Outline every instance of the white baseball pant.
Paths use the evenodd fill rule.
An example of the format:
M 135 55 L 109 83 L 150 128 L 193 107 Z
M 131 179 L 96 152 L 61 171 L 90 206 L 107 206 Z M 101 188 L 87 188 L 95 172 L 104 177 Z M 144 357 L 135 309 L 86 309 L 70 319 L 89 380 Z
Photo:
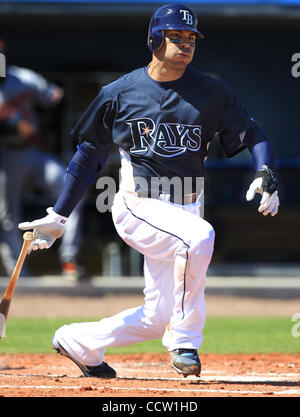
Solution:
M 76 360 L 85 365 L 95 366 L 102 362 L 106 348 L 112 346 L 125 346 L 152 339 L 162 338 L 162 343 L 168 351 L 178 348 L 186 348 L 199 349 L 203 340 L 203 330 L 205 322 L 205 299 L 204 294 L 207 270 L 213 252 L 214 238 L 214 231 L 211 225 L 199 216 L 199 202 L 181 206 L 155 199 L 139 198 L 136 194 L 120 190 L 115 197 L 112 209 L 113 220 L 117 231 L 125 242 L 144 255 L 144 304 L 136 308 L 130 308 L 113 316 L 96 322 L 78 323 L 63 326 L 56 331 L 55 338 Z

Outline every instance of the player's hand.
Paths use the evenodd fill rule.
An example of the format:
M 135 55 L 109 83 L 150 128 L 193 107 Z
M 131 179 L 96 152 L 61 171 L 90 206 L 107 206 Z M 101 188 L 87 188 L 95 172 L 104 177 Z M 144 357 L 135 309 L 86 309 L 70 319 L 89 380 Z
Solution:
M 279 205 L 280 204 L 277 190 L 278 182 L 273 173 L 267 166 L 263 165 L 261 170 L 257 171 L 254 181 L 251 183 L 246 195 L 247 202 L 253 199 L 256 193 L 262 194 L 262 196 L 258 210 L 261 213 L 265 216 L 271 213 L 271 216 L 275 216 L 277 214 Z
M 47 209 L 48 215 L 40 219 L 29 222 L 24 222 L 19 224 L 18 228 L 22 230 L 29 230 L 33 229 L 35 239 L 31 245 L 28 252 L 29 254 L 32 250 L 43 249 L 47 249 L 51 247 L 57 238 L 60 238 L 63 234 L 65 225 L 67 221 L 66 217 L 61 216 L 53 211 L 52 207 Z

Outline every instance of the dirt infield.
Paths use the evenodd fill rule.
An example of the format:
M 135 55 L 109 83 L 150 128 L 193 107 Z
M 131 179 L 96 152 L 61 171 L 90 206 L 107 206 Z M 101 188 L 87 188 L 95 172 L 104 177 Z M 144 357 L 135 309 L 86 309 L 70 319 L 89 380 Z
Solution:
M 109 363 L 117 372 L 117 378 L 108 380 L 95 378 L 86 378 L 82 377 L 81 371 L 68 359 L 56 354 L 20 354 L 16 355 L 0 355 L 1 368 L 0 373 L 0 397 L 193 397 L 300 397 L 300 355 L 271 354 L 265 355 L 217 355 L 207 354 L 201 356 L 202 368 L 201 378 L 192 377 L 184 378 L 179 375 L 171 368 L 168 355 L 164 354 L 114 355 L 105 357 Z
M 117 370 L 117 378 L 110 380 L 82 377 L 81 371 L 68 359 L 54 353 L 52 354 L 0 354 L 0 397 L 186 397 L 282 397 L 300 397 L 300 354 L 256 354 L 226 355 L 200 354 L 202 369 L 201 378 L 190 377 L 185 379 L 176 373 L 171 367 L 168 354 L 111 355 L 106 357 L 106 361 Z M 15 295 L 11 308 L 9 317 L 45 317 L 100 316 L 107 316 L 142 303 L 142 295 L 109 295 L 101 297 L 72 297 L 48 295 L 27 295 Z M 290 316 L 299 310 L 300 300 L 273 300 L 216 296 L 207 296 L 207 316 Z

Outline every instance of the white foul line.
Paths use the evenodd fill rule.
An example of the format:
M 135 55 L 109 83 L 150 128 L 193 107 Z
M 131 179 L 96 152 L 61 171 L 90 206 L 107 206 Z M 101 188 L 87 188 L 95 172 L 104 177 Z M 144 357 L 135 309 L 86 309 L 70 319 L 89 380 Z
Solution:
M 278 390 L 278 387 L 267 386 L 264 391 L 242 390 L 233 390 L 201 388 L 189 388 L 141 387 L 127 387 L 105 386 L 89 386 L 88 389 L 96 391 L 106 390 L 135 391 L 148 391 L 158 392 L 163 390 L 167 392 L 204 393 L 233 394 L 258 395 L 256 394 L 265 395 L 300 395 L 300 389 L 296 389 Z M 269 384 L 279 382 L 293 383 L 298 381 L 298 373 L 285 375 L 283 374 L 271 375 L 267 374 L 253 375 L 245 375 L 241 376 L 233 375 L 203 375 L 199 378 L 193 377 L 188 378 L 186 381 L 193 382 L 198 381 L 199 383 L 203 382 L 207 383 L 212 382 L 221 382 L 250 383 L 258 383 L 265 382 Z M 85 386 L 69 386 L 35 385 L 0 385 L 0 389 L 18 389 L 53 390 L 84 390 Z M 115 380 L 159 381 L 183 381 L 183 377 L 144 377 L 124 376 L 120 375 Z M 1 376 L 8 378 L 17 377 L 40 377 L 57 378 L 64 377 L 67 375 L 54 374 L 50 375 L 36 374 L 10 374 L 1 372 Z M 78 376 L 74 377 L 70 376 L 69 378 L 78 378 Z
M 128 376 L 118 375 L 115 380 L 122 380 L 159 381 L 187 381 L 202 382 L 230 382 L 243 383 L 247 382 L 251 383 L 266 382 L 270 383 L 281 382 L 291 383 L 300 381 L 298 380 L 299 374 L 290 374 L 286 375 L 246 375 L 242 376 L 230 375 L 210 375 L 203 376 L 202 374 L 199 378 L 192 376 L 185 379 L 182 377 L 148 377 Z M 31 373 L 29 374 L 25 373 L 11 374 L 0 372 L 0 376 L 1 375 L 7 378 L 17 377 L 38 377 L 57 378 L 61 378 L 66 377 L 66 374 L 37 374 Z M 78 379 L 78 376 L 67 376 L 70 378 Z M 286 378 L 288 375 L 289 379 Z
M 207 393 L 246 394 L 259 394 L 263 395 L 271 393 L 271 391 L 266 392 L 262 391 L 250 391 L 226 390 L 204 389 L 178 389 L 166 388 L 142 387 L 138 388 L 134 387 L 130 388 L 125 387 L 97 386 L 90 386 L 88 390 L 93 390 L 97 391 L 106 390 L 139 391 L 157 391 L 180 392 Z M 47 390 L 51 389 L 56 390 L 80 390 L 86 388 L 82 386 L 50 386 L 44 385 L 40 386 L 32 385 L 0 385 L 0 388 L 7 389 L 26 389 Z M 276 391 L 272 392 L 272 395 L 296 395 L 300 394 L 300 390 L 290 389 L 292 390 Z

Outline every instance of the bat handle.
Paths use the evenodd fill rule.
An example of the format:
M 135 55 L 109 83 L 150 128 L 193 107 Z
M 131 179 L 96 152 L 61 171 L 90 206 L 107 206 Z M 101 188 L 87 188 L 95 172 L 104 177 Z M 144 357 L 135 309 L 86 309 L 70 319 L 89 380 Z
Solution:
M 23 236 L 23 241 L 26 242 L 31 242 L 33 241 L 35 237 L 34 238 L 34 233 L 29 231 L 28 231 L 24 233 Z

